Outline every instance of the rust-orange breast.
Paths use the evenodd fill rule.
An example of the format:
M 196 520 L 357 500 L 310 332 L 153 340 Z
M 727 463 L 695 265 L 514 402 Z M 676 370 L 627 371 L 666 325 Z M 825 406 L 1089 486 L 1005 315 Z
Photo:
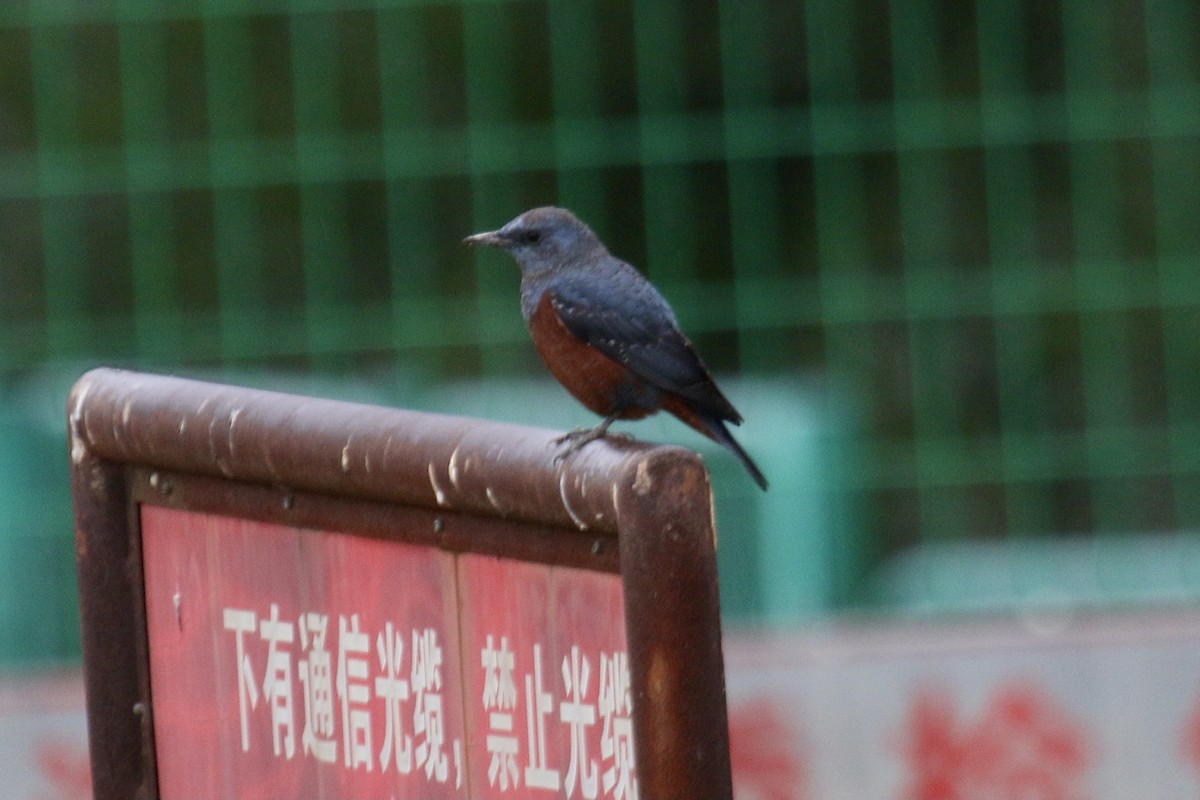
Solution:
M 626 367 L 580 339 L 569 331 L 554 310 L 548 291 L 542 297 L 529 321 L 529 326 L 535 345 L 547 367 L 557 380 L 581 403 L 596 414 L 606 416 L 612 413 L 618 396 L 630 393 L 631 388 L 643 382 Z M 624 419 L 639 419 L 655 412 L 656 408 L 632 407 L 620 416 Z

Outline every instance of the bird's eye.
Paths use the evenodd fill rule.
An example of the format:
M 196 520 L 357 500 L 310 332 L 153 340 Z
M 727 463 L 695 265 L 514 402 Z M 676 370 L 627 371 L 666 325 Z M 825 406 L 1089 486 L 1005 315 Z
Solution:
M 536 244 L 541 240 L 542 236 L 541 232 L 536 230 L 531 230 L 523 234 L 523 241 L 528 244 Z

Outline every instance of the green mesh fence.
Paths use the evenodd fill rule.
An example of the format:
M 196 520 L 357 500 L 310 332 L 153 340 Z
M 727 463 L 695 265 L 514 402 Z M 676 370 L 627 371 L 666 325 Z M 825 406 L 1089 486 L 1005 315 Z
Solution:
M 1192 0 L 1070 2 L 683 2 L 554 2 L 9 0 L 0 7 L 0 375 L 11 377 L 49 362 L 80 360 L 225 369 L 288 368 L 342 375 L 401 363 L 432 376 L 495 378 L 540 372 L 516 310 L 514 269 L 459 247 L 463 234 L 497 226 L 527 207 L 554 201 L 572 208 L 662 286 L 713 367 L 754 377 L 820 375 L 851 422 L 834 443 L 848 467 L 837 492 L 859 514 L 854 543 L 877 561 L 914 543 L 1200 529 L 1200 7 Z

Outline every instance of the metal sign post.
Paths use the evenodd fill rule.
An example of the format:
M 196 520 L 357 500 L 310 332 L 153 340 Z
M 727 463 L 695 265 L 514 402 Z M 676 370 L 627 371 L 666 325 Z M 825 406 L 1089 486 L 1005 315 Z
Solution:
M 558 463 L 552 431 L 287 395 L 100 368 L 81 377 L 70 396 L 69 425 L 94 788 L 99 800 L 215 798 L 731 798 L 731 785 L 712 512 L 707 473 L 697 455 L 683 449 L 616 441 L 596 442 Z

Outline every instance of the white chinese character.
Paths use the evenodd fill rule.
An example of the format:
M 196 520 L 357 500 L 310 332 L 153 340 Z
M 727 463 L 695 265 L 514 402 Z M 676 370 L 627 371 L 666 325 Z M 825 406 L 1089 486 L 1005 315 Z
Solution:
M 437 631 L 428 627 L 422 631 L 413 631 L 411 686 L 414 697 L 413 728 L 417 741 L 415 764 L 423 767 L 428 780 L 436 777 L 437 782 L 445 783 L 448 775 L 448 759 L 444 749 L 445 737 L 442 712 L 441 679 L 442 650 L 437 641 Z
M 240 719 L 241 745 L 243 752 L 249 752 L 249 731 L 247 701 L 251 710 L 257 707 L 258 691 L 249 657 L 245 654 L 244 634 L 256 632 L 256 615 L 253 611 L 229 608 L 224 608 L 223 612 L 224 628 L 235 632 L 235 649 Z
M 530 789 L 535 788 L 557 791 L 560 785 L 560 774 L 558 770 L 548 768 L 546 762 L 546 728 L 545 717 L 553 711 L 553 695 L 543 691 L 543 677 L 541 661 L 541 645 L 534 643 L 533 648 L 534 671 L 532 675 L 525 675 L 527 729 L 530 746 L 530 762 L 524 773 L 526 787 Z
M 502 636 L 497 650 L 493 635 L 487 635 L 485 648 L 480 652 L 484 676 L 483 705 L 485 711 L 489 711 L 489 724 L 491 732 L 486 736 L 486 747 L 491 756 L 488 772 L 489 785 L 495 786 L 499 783 L 500 791 L 507 791 L 511 785 L 515 789 L 519 782 L 519 770 L 517 762 L 518 738 L 513 732 L 517 694 L 514 679 L 515 658 L 509 647 L 508 637 Z
M 410 774 L 413 768 L 411 736 L 404 736 L 403 719 L 401 713 L 401 703 L 410 697 L 409 681 L 400 679 L 404 640 L 391 622 L 386 622 L 385 631 L 377 636 L 377 652 L 382 675 L 375 678 L 375 696 L 384 702 L 386 723 L 385 739 L 379 754 L 381 770 L 387 771 L 394 754 L 397 770 L 403 774 Z
M 638 784 L 633 776 L 634 760 L 632 723 L 630 716 L 632 709 L 628 657 L 625 651 L 617 651 L 608 656 L 602 653 L 600 659 L 599 713 L 603 721 L 600 747 L 603 764 L 610 764 L 601 776 L 605 795 L 611 794 L 616 800 L 638 800 Z
M 349 619 L 344 615 L 339 615 L 338 675 L 336 682 L 341 708 L 344 760 L 345 766 L 355 768 L 363 765 L 370 772 L 373 768 L 373 757 L 371 737 L 371 718 L 367 704 L 370 698 L 370 690 L 367 680 L 369 669 L 370 638 L 367 634 L 360 631 L 358 614 L 354 614 Z
M 274 755 L 279 756 L 282 750 L 288 760 L 294 756 L 295 746 L 293 707 L 293 691 L 290 653 L 282 649 L 282 645 L 291 645 L 295 640 L 295 627 L 293 623 L 280 621 L 278 604 L 272 603 L 270 611 L 270 618 L 259 622 L 260 637 L 268 642 L 267 666 L 263 682 L 263 693 L 271 708 L 273 744 Z
M 337 743 L 334 737 L 334 713 L 332 659 L 326 644 L 329 615 L 310 612 L 301 615 L 299 622 L 301 644 L 306 654 L 299 662 L 299 677 L 304 687 L 305 719 L 301 739 L 304 753 L 312 753 L 319 762 L 332 763 L 336 761 Z
M 570 655 L 563 659 L 562 674 L 568 700 L 564 700 L 560 705 L 560 720 L 570 726 L 571 736 L 571 745 L 568 769 L 564 780 L 566 797 L 573 796 L 577 776 L 583 797 L 592 800 L 598 796 L 598 769 L 595 759 L 589 760 L 587 754 L 585 729 L 595 723 L 596 707 L 585 703 L 590 675 L 590 667 L 586 656 L 582 655 L 578 646 L 572 646 Z
M 463 768 L 463 755 L 462 740 L 456 737 L 453 741 L 453 750 L 456 780 L 455 781 L 455 788 L 460 790 L 462 786 Z

